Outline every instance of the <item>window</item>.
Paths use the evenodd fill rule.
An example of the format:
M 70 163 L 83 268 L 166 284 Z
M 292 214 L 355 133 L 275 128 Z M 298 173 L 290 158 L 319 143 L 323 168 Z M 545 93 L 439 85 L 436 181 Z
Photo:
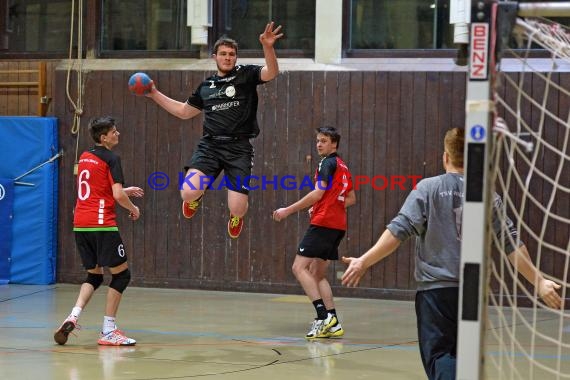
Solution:
M 187 0 L 103 0 L 101 55 L 121 56 L 127 52 L 144 51 L 144 56 L 151 56 L 153 52 L 161 52 L 162 57 L 173 52 L 190 52 L 190 56 L 198 56 L 201 48 L 197 45 L 191 45 L 190 27 L 186 23 Z M 258 38 L 268 21 L 272 20 L 284 26 L 285 37 L 280 40 L 276 48 L 282 52 L 289 52 L 288 56 L 295 55 L 313 56 L 314 52 L 315 0 L 245 0 L 213 0 L 214 25 L 208 29 L 209 35 L 208 42 L 210 47 L 223 34 L 238 41 L 241 56 L 260 55 L 262 50 Z
M 88 49 L 93 52 L 95 57 L 150 57 L 154 56 L 167 57 L 183 56 L 198 57 L 204 52 L 208 53 L 216 40 L 223 35 L 236 39 L 240 47 L 240 56 L 262 56 L 262 48 L 258 39 L 268 21 L 274 20 L 277 25 L 283 25 L 284 36 L 276 46 L 280 57 L 313 57 L 315 49 L 315 18 L 316 0 L 213 0 L 213 26 L 208 28 L 208 46 L 191 45 L 191 28 L 187 26 L 187 0 L 83 0 L 85 15 L 83 22 L 84 53 Z M 0 51 L 6 56 L 28 56 L 32 54 L 62 58 L 68 55 L 69 49 L 72 0 L 0 0 Z M 76 44 L 77 30 L 75 26 L 74 31 Z M 75 14 L 78 6 L 75 0 Z
M 198 54 L 199 46 L 190 45 L 190 29 L 186 24 L 186 6 L 187 0 L 103 0 L 101 46 L 101 52 L 120 51 L 144 51 L 148 52 L 165 51 L 189 51 Z
M 236 40 L 239 44 L 240 56 L 248 55 L 248 52 L 257 51 L 257 56 L 262 49 L 258 39 L 266 24 L 272 20 L 278 25 L 283 25 L 284 37 L 278 41 L 276 48 L 279 52 L 279 57 L 288 56 L 314 56 L 315 46 L 315 16 L 316 4 L 315 0 L 220 0 L 213 3 L 218 6 L 215 18 L 215 24 L 213 40 L 225 35 Z
M 457 47 L 453 42 L 454 25 L 449 24 L 449 12 L 450 0 L 345 0 L 344 10 L 348 33 L 345 34 L 343 43 L 346 56 L 361 56 L 366 57 L 383 55 L 392 57 L 401 55 L 414 56 L 455 56 L 453 52 Z M 570 18 L 552 18 L 564 25 L 570 25 Z M 537 0 L 522 0 L 519 2 L 537 2 Z M 512 38 L 511 47 L 516 48 L 516 44 Z M 537 54 L 541 54 L 541 50 L 536 44 Z M 421 50 L 431 50 L 422 54 Z
M 347 46 L 348 50 L 370 49 L 453 49 L 453 26 L 449 24 L 449 0 L 349 0 L 349 33 Z
M 275 46 L 279 57 L 313 57 L 315 53 L 315 23 L 317 18 L 326 23 L 325 15 L 316 15 L 316 0 L 212 0 L 213 26 L 208 28 L 208 46 L 191 44 L 191 30 L 186 21 L 187 0 L 82 0 L 84 5 L 83 30 L 83 50 L 95 57 L 196 57 L 208 55 L 215 40 L 223 35 L 236 39 L 240 47 L 240 56 L 262 56 L 262 49 L 257 38 L 270 19 L 283 26 L 284 38 Z M 343 36 L 343 50 L 346 57 L 397 56 L 429 57 L 454 56 L 456 47 L 453 43 L 453 26 L 448 23 L 450 0 L 343 0 Z M 0 0 L 0 54 L 4 57 L 17 57 L 32 58 L 37 56 L 63 58 L 69 54 L 70 28 L 72 3 L 76 3 L 74 13 L 78 11 L 79 0 Z M 556 18 L 562 25 L 570 25 L 570 18 Z M 77 45 L 77 26 L 75 26 L 73 43 Z M 558 3 L 564 0 L 550 0 Z M 526 2 L 536 0 L 520 0 Z
M 71 13 L 71 0 L 5 0 L 1 2 L 3 8 L 0 12 L 2 30 L 0 32 L 0 50 L 15 52 L 68 52 L 69 44 Z

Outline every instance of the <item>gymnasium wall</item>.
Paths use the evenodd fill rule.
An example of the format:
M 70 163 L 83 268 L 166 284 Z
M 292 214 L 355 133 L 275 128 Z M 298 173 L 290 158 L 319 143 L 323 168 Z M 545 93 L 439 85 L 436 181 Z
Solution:
M 127 78 L 135 71 L 146 71 L 154 78 L 162 92 L 183 101 L 200 81 L 212 72 L 210 67 L 183 69 L 172 64 L 172 60 L 160 60 L 161 68 L 148 69 L 145 63 L 129 62 L 129 70 L 114 67 L 90 68 L 86 75 L 82 127 L 78 135 L 71 134 L 74 110 L 66 95 L 66 72 L 63 65 L 49 64 L 48 85 L 53 98 L 47 114 L 59 118 L 59 142 L 66 155 L 59 161 L 58 282 L 80 283 L 85 276 L 76 252 L 71 230 L 75 198 L 74 169 L 76 143 L 82 151 L 92 144 L 87 134 L 87 121 L 94 116 L 109 114 L 117 118 L 121 135 L 117 152 L 121 155 L 127 183 L 145 188 L 145 198 L 134 200 L 141 207 L 142 218 L 135 222 L 129 220 L 125 212 L 120 211 L 120 229 L 130 258 L 134 285 L 145 286 L 269 292 L 301 293 L 301 289 L 290 272 L 297 244 L 308 224 L 305 213 L 290 216 L 285 222 L 274 223 L 269 216 L 275 208 L 288 204 L 305 194 L 308 190 L 252 190 L 244 232 L 238 240 L 231 240 L 225 232 L 228 214 L 225 190 L 209 190 L 197 215 L 190 222 L 180 215 L 180 197 L 177 189 L 178 175 L 189 158 L 201 133 L 201 119 L 183 121 L 171 116 L 147 99 L 132 96 L 126 89 Z M 449 66 L 428 65 L 412 70 L 396 63 L 388 70 L 367 65 L 347 67 L 327 66 L 310 70 L 304 65 L 282 65 L 282 72 L 276 80 L 258 88 L 260 99 L 258 117 L 262 133 L 254 142 L 256 154 L 253 174 L 267 177 L 291 175 L 299 179 L 313 174 L 317 160 L 313 132 L 314 127 L 326 124 L 337 126 L 342 134 L 340 153 L 355 175 L 393 177 L 410 175 L 431 176 L 441 172 L 442 136 L 449 127 L 463 125 L 465 115 L 465 71 Z M 389 189 L 379 190 L 363 184 L 357 194 L 357 204 L 349 209 L 349 231 L 341 246 L 341 255 L 360 255 L 374 243 L 386 224 L 396 213 L 409 190 Z M 393 255 L 371 269 L 357 290 L 342 288 L 336 276 L 345 267 L 338 265 L 331 267 L 329 276 L 337 295 L 405 299 L 413 297 L 415 286 L 413 278 L 413 243 L 407 242 Z M 164 172 L 171 181 L 165 190 L 153 190 L 147 181 L 154 172 Z M 562 266 L 545 256 L 541 266 L 547 272 L 561 270 Z M 570 84 L 570 74 L 560 73 L 553 76 L 554 82 Z M 1 111 L 21 103 L 0 97 Z M 76 76 L 70 78 L 70 94 L 76 94 Z M 567 110 L 567 105 L 560 104 L 561 112 Z M 27 102 L 34 102 L 32 92 Z M 534 88 L 530 79 L 526 86 Z M 375 187 L 384 185 L 379 179 Z M 536 223 L 530 216 L 527 223 Z
M 117 152 L 121 155 L 127 183 L 145 188 L 145 199 L 135 201 L 141 208 L 143 217 L 133 224 L 121 210 L 119 223 L 131 262 L 134 284 L 145 286 L 215 289 L 272 292 L 301 292 L 300 287 L 290 271 L 297 245 L 308 224 L 306 212 L 290 216 L 285 222 L 275 223 L 270 219 L 271 211 L 301 198 L 309 189 L 286 190 L 272 186 L 252 191 L 244 232 L 238 240 L 229 239 L 226 229 L 228 214 L 225 190 L 209 190 L 196 216 L 191 220 L 184 219 L 180 212 L 181 202 L 177 185 L 178 175 L 189 158 L 200 135 L 202 119 L 182 121 L 168 114 L 150 100 L 130 95 L 125 84 L 133 71 L 90 71 L 86 80 L 83 126 L 78 136 L 70 134 L 72 111 L 64 100 L 64 89 L 58 86 L 55 95 L 55 113 L 60 119 L 60 143 L 67 153 L 62 161 L 60 188 L 60 205 L 58 282 L 80 282 L 84 276 L 71 233 L 72 211 L 75 195 L 73 168 L 77 138 L 82 150 L 92 145 L 86 127 L 89 117 L 106 114 L 116 117 L 121 135 Z M 460 72 L 285 71 L 275 80 L 258 88 L 260 99 L 258 117 L 262 133 L 254 142 L 256 156 L 253 174 L 270 178 L 289 175 L 299 179 L 312 176 L 318 161 L 314 141 L 314 128 L 323 125 L 337 126 L 341 133 L 340 152 L 355 176 L 377 177 L 374 186 L 363 184 L 357 194 L 357 204 L 349 209 L 349 231 L 341 247 L 341 255 L 359 255 L 373 244 L 389 219 L 395 215 L 412 185 L 411 175 L 423 177 L 438 174 L 441 169 L 442 136 L 449 127 L 464 124 L 465 73 Z M 414 292 L 412 244 L 408 242 L 394 255 L 375 267 L 357 290 L 335 289 L 339 294 L 410 299 Z M 146 70 L 163 92 L 182 101 L 211 71 Z M 166 173 L 171 181 L 165 190 L 153 190 L 147 181 L 154 172 Z M 383 189 L 383 178 L 396 179 L 406 176 L 405 191 L 396 187 Z M 345 266 L 336 264 L 330 268 L 330 277 L 335 287 L 341 285 L 336 275 Z M 56 70 L 56 83 L 64 83 L 65 72 Z

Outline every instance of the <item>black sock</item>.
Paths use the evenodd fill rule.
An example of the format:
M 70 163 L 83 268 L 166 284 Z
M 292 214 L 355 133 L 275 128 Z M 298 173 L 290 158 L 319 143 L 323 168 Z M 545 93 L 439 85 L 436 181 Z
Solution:
M 322 299 L 319 299 L 312 302 L 314 306 L 317 313 L 317 319 L 322 320 L 326 319 L 328 313 L 327 312 L 326 308 Z
M 337 316 L 336 311 L 336 309 L 332 308 L 334 309 L 327 310 L 327 313 L 329 313 L 335 316 Z

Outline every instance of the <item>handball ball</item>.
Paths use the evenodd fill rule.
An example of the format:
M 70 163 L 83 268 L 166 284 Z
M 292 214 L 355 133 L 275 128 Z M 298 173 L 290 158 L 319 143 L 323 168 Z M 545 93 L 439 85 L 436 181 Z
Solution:
M 152 79 L 145 73 L 137 72 L 131 76 L 128 82 L 128 87 L 131 92 L 132 93 L 138 96 L 142 96 L 151 92 L 153 83 Z

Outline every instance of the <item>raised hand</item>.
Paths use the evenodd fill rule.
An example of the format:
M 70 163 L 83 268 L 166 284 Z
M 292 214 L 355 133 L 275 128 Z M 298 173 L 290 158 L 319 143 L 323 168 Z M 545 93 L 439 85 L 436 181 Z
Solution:
M 266 25 L 264 32 L 259 36 L 259 40 L 261 44 L 265 47 L 273 47 L 276 41 L 282 37 L 284 33 L 278 33 L 281 29 L 281 25 L 277 26 L 274 30 L 274 22 L 271 22 Z

